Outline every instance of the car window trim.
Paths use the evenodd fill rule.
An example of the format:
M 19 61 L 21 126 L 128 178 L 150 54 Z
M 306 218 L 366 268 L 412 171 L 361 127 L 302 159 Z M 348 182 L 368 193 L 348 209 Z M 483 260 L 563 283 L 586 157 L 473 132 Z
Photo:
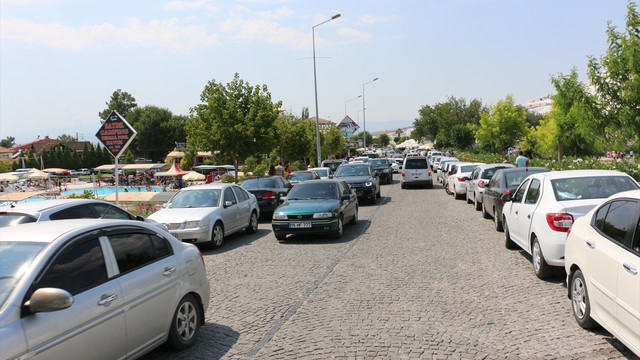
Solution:
M 609 241 L 618 245 L 634 254 L 640 255 L 640 252 L 636 251 L 631 248 L 632 242 L 636 232 L 640 230 L 640 226 L 634 221 L 632 225 L 635 229 L 630 233 L 632 238 L 625 239 L 625 243 L 621 243 L 621 242 L 617 240 L 612 238 L 607 234 L 597 227 L 595 223 L 596 219 L 597 211 L 595 211 L 590 221 L 591 227 L 599 234 L 605 238 Z M 640 205 L 640 201 L 633 198 L 621 197 L 607 201 L 599 206 L 598 210 L 606 206 L 610 206 L 607 210 L 607 214 L 605 215 L 605 219 L 609 212 L 611 204 L 618 201 L 629 201 L 634 202 Z

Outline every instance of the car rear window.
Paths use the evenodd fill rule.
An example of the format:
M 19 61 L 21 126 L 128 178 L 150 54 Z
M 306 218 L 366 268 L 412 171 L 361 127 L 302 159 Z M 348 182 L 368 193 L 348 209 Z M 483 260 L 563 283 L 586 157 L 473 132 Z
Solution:
M 479 165 L 463 165 L 461 168 L 461 172 L 471 172 Z
M 424 158 L 407 158 L 406 161 L 405 168 L 408 169 L 428 169 L 428 164 L 426 159 Z
M 586 199 L 604 199 L 619 192 L 638 189 L 638 187 L 630 177 L 626 176 L 594 176 L 592 177 L 587 177 L 560 179 L 556 179 L 551 181 L 555 197 L 557 201 L 577 200 Z
M 271 188 L 275 188 L 279 186 L 277 184 L 275 179 L 271 178 L 260 178 L 258 179 L 248 179 L 243 182 L 241 186 L 246 189 Z
M 12 226 L 24 223 L 36 222 L 37 219 L 29 215 L 17 213 L 0 212 L 0 227 Z

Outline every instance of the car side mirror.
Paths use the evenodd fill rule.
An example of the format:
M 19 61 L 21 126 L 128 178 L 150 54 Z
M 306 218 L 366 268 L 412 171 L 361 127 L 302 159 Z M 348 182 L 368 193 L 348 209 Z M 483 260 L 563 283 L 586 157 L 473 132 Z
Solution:
M 505 194 L 501 196 L 501 201 L 504 202 L 508 202 L 512 201 L 512 197 L 511 194 Z
M 279 203 L 284 203 L 287 199 L 287 197 L 285 196 L 281 196 L 279 199 Z
M 144 222 L 145 220 L 145 218 L 143 216 L 137 215 L 135 219 L 138 221 L 140 221 Z
M 466 176 L 462 178 L 466 181 L 470 181 L 471 179 L 472 178 Z
M 231 201 L 225 201 L 224 204 L 225 209 L 227 207 L 229 207 L 233 205 L 233 202 Z
M 346 201 L 350 200 L 352 195 L 342 195 L 341 199 L 342 201 Z
M 61 310 L 68 308 L 73 304 L 74 300 L 71 294 L 65 290 L 57 288 L 41 288 L 36 290 L 28 301 L 24 304 L 32 313 L 41 312 L 51 312 Z

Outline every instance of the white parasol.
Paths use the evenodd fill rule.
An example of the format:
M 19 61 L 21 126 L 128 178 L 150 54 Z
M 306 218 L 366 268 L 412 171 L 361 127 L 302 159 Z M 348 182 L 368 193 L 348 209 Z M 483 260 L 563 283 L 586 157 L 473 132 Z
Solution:
M 206 176 L 202 174 L 195 171 L 191 171 L 185 175 L 182 176 L 183 181 L 184 180 L 191 181 L 200 181 L 205 179 L 207 177 Z
M 27 178 L 32 179 L 40 180 L 43 179 L 48 179 L 50 175 L 49 173 L 44 172 L 37 169 L 33 169 L 28 173 Z
M 19 178 L 18 176 L 10 173 L 3 173 L 1 174 L 0 175 L 0 182 L 16 182 Z

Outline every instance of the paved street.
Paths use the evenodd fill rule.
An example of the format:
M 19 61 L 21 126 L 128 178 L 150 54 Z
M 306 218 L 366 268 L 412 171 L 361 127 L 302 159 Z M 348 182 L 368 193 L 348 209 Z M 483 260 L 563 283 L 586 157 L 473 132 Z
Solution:
M 345 226 L 344 237 L 338 241 L 322 237 L 298 237 L 281 244 L 274 238 L 269 221 L 262 221 L 256 234 L 231 236 L 221 250 L 203 252 L 211 284 L 211 301 L 199 339 L 193 348 L 176 354 L 160 347 L 144 359 L 356 359 L 505 359 L 638 359 L 604 330 L 585 331 L 573 319 L 562 272 L 549 281 L 539 281 L 533 273 L 530 257 L 523 252 L 505 250 L 503 233 L 495 232 L 492 221 L 486 220 L 463 200 L 455 200 L 437 185 L 432 189 L 400 189 L 397 173 L 395 184 L 382 186 L 382 197 L 377 206 L 367 205 L 360 207 L 359 224 Z

